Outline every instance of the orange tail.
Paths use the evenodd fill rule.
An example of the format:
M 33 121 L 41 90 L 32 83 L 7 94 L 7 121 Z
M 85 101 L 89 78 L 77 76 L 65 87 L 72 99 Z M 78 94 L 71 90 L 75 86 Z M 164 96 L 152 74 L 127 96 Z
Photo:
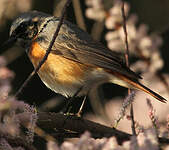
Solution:
M 137 89 L 139 89 L 149 94 L 158 100 L 164 103 L 168 102 L 167 101 L 167 100 L 158 94 L 153 91 L 147 87 L 138 82 L 135 82 L 120 74 L 117 75 L 116 73 L 116 77 L 117 76 L 128 83 L 129 84 L 136 88 Z

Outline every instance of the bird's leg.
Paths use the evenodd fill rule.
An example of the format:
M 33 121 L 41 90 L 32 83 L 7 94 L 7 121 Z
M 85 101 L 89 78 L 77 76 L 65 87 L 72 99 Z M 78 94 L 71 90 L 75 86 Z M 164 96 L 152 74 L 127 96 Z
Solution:
M 82 111 L 83 108 L 85 103 L 86 99 L 87 96 L 84 96 L 82 103 L 78 112 L 78 113 L 75 114 L 79 117 L 81 117 Z
M 69 100 L 65 108 L 66 108 L 64 112 L 63 110 L 64 113 L 69 114 L 69 113 L 72 108 L 70 107 L 74 99 L 79 93 L 82 89 L 83 87 L 83 86 L 79 88 L 76 92 Z

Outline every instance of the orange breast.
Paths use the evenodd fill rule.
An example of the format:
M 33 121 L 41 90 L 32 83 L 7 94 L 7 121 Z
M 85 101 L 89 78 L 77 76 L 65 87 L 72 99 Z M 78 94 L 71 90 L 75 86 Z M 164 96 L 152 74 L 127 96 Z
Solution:
M 90 68 L 86 65 L 81 64 L 70 60 L 58 55 L 50 53 L 47 59 L 38 72 L 42 80 L 43 80 L 46 82 L 52 82 L 47 84 L 53 84 L 51 83 L 56 82 L 66 84 L 72 84 L 70 83 L 75 82 L 78 80 L 83 80 L 84 76 L 89 69 Z M 39 64 L 40 60 L 42 60 L 46 52 L 46 50 L 43 50 L 38 43 L 34 43 L 29 51 L 29 56 L 35 68 Z

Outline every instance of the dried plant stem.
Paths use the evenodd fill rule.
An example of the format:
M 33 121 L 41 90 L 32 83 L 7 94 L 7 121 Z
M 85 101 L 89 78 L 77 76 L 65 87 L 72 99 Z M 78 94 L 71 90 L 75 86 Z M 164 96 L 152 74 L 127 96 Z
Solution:
M 134 99 L 135 95 L 135 91 L 131 91 L 124 100 L 119 114 L 117 119 L 115 121 L 114 128 L 117 128 L 117 126 L 121 119 L 125 116 L 126 110 L 126 109 L 130 104 L 131 106 L 131 104 Z
M 130 112 L 131 120 L 131 124 L 132 134 L 135 135 L 136 135 L 135 124 L 134 117 L 133 104 L 131 102 Z M 130 90 L 130 88 L 128 91 L 129 94 Z
M 91 34 L 94 40 L 99 41 L 100 41 L 102 33 L 104 29 L 104 21 L 96 21 L 93 25 L 92 27 Z
M 125 43 L 126 47 L 125 52 L 125 56 L 126 66 L 129 67 L 129 51 L 128 38 L 126 24 L 126 19 L 124 7 L 124 0 L 122 3 L 122 9 L 121 7 L 123 19 L 123 28 L 125 36 Z M 133 135 L 136 135 L 135 126 L 134 115 L 133 108 L 133 104 L 131 103 L 130 111 L 131 121 L 131 126 Z M 128 88 L 128 94 L 132 93 L 131 92 L 130 88 L 129 90 Z
M 147 98 L 146 101 L 147 99 L 147 105 L 149 109 L 149 117 L 151 120 L 151 121 L 156 133 L 157 138 L 159 133 L 158 128 L 159 130 L 158 118 L 155 114 L 155 109 L 154 109 L 150 99 Z
M 81 9 L 79 0 L 72 0 L 75 14 L 76 19 L 78 26 L 82 29 L 86 31 L 86 28 L 82 13 L 82 10 Z
M 66 9 L 69 5 L 71 1 L 72 0 L 67 0 L 67 1 L 63 8 L 61 18 L 60 16 L 60 20 L 55 32 L 48 48 L 46 51 L 46 53 L 42 60 L 41 60 L 39 64 L 28 77 L 16 93 L 15 96 L 17 97 L 22 91 L 27 84 L 34 75 L 35 74 L 37 73 L 43 64 L 47 59 L 53 45 L 57 36 L 58 36 L 59 31 L 63 22 L 66 10 Z

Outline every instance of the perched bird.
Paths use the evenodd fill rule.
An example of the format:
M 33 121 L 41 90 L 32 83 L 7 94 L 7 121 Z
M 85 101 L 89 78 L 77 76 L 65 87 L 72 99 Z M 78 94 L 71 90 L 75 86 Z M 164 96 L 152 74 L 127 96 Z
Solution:
M 133 89 L 138 89 L 143 91 L 151 95 L 157 99 L 162 102 L 166 102 L 166 99 L 161 96 L 145 86 L 139 82 L 140 76 L 135 73 L 126 66 L 117 54 L 107 48 L 100 43 L 93 40 L 91 36 L 86 32 L 80 29 L 80 28 L 65 20 L 62 25 L 59 32 L 51 51 L 47 59 L 38 72 L 38 74 L 44 84 L 50 89 L 67 97 L 72 96 L 81 88 L 78 94 L 78 96 L 86 95 L 90 90 L 93 86 L 103 84 L 101 83 L 110 82 L 122 86 Z M 22 14 L 14 20 L 11 26 L 10 32 L 10 36 L 9 41 L 14 41 L 18 43 L 22 47 L 25 49 L 34 67 L 37 67 L 39 63 L 43 58 L 47 50 L 52 39 L 59 22 L 59 18 L 40 12 L 32 11 Z

